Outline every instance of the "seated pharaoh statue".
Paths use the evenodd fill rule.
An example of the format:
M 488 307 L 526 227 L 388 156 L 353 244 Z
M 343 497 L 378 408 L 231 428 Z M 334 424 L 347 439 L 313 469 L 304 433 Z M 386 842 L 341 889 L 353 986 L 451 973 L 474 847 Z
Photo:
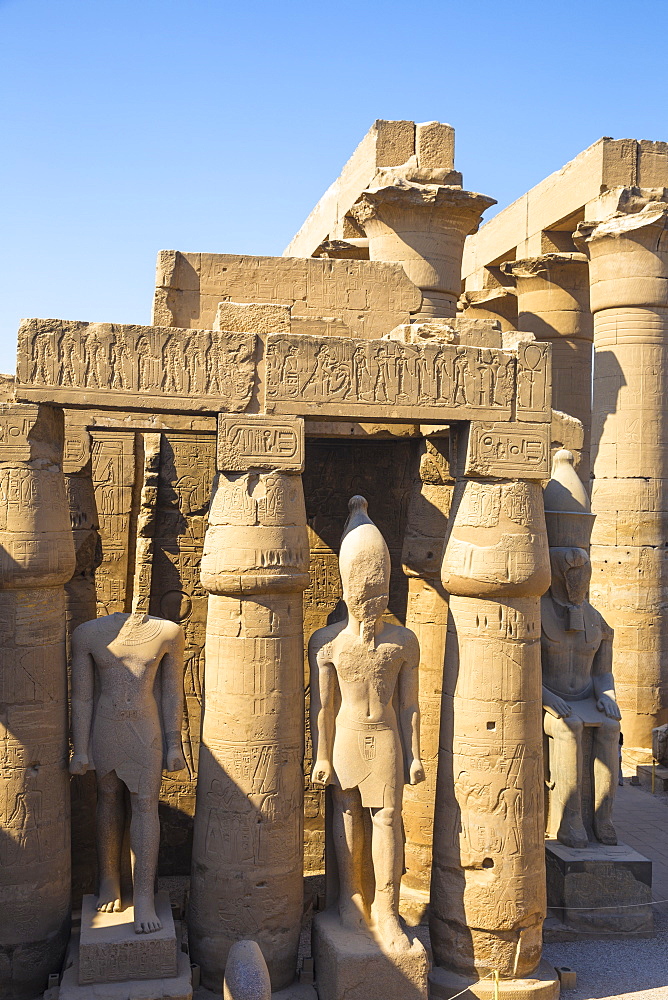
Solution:
M 555 454 L 551 478 L 543 493 L 552 572 L 551 587 L 541 601 L 541 649 L 543 688 L 544 730 L 547 737 L 549 769 L 548 833 L 570 848 L 586 848 L 590 838 L 609 846 L 618 843 L 611 817 L 618 776 L 618 751 L 621 713 L 617 703 L 612 672 L 612 630 L 586 599 L 592 574 L 588 551 L 593 520 L 586 491 L 575 471 L 571 452 L 562 450 Z
M 97 910 L 110 912 L 121 910 L 121 851 L 125 824 L 124 785 L 129 790 L 131 807 L 130 842 L 133 866 L 134 931 L 139 934 L 159 931 L 162 925 L 156 913 L 154 893 L 160 832 L 158 802 L 164 760 L 169 772 L 185 768 L 181 740 L 184 639 L 182 628 L 173 622 L 139 613 L 116 613 L 83 623 L 74 630 L 72 644 L 72 725 L 73 753 L 69 772 L 79 775 L 93 768 L 97 778 L 97 839 L 99 886 Z
M 424 781 L 419 744 L 418 677 L 419 647 L 414 632 L 383 620 L 389 601 L 390 555 L 382 534 L 367 515 L 367 501 L 358 495 L 349 501 L 350 512 L 340 547 L 339 563 L 347 618 L 315 631 L 308 646 L 311 669 L 311 723 L 316 761 L 311 780 L 331 788 L 329 826 L 338 872 L 338 914 L 345 927 L 368 934 L 387 950 L 403 952 L 412 947 L 398 916 L 399 890 L 403 867 L 402 785 Z

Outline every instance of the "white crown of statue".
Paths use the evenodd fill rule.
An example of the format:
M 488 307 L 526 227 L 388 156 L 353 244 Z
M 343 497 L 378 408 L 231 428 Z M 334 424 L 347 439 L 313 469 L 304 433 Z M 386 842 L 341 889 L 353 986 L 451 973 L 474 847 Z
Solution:
M 591 513 L 589 498 L 582 482 L 575 471 L 573 454 L 569 450 L 561 449 L 554 455 L 550 479 L 543 492 L 547 533 L 550 547 L 576 547 L 589 550 L 590 539 L 595 515 Z

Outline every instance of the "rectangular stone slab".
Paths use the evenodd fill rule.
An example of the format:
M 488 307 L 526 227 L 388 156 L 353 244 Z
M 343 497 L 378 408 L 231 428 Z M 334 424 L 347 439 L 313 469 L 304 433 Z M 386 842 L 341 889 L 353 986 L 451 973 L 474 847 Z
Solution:
M 569 848 L 555 840 L 547 840 L 546 845 L 546 861 L 548 917 L 552 918 L 546 925 L 546 932 L 552 940 L 585 937 L 597 938 L 620 937 L 646 937 L 653 935 L 653 917 L 651 901 L 652 862 L 627 845 L 620 843 L 613 847 L 591 842 L 586 849 Z M 552 926 L 555 918 L 562 923 L 562 932 Z
M 96 896 L 84 895 L 82 905 L 81 931 L 79 950 L 79 973 L 78 980 L 80 985 L 175 977 L 178 973 L 178 953 L 174 924 L 168 894 L 164 891 L 156 893 L 156 912 L 162 924 L 161 930 L 150 934 L 135 934 L 133 925 L 134 908 L 130 907 L 119 913 L 96 912 Z
M 280 469 L 288 471 L 302 472 L 304 468 L 304 421 L 300 418 L 248 415 L 240 416 L 220 414 L 218 426 L 218 470 L 229 472 L 243 472 L 253 469 Z
M 254 386 L 256 337 L 249 333 L 240 333 L 44 319 L 28 319 L 21 324 L 18 337 L 17 399 L 22 401 L 49 402 L 62 406 L 191 413 L 239 412 L 245 410 L 250 400 Z
M 267 413 L 304 415 L 313 418 L 341 417 L 362 420 L 457 420 L 484 419 L 507 421 L 511 419 L 516 379 L 516 356 L 498 349 L 454 345 L 436 341 L 423 345 L 405 344 L 389 340 L 365 340 L 286 335 L 267 335 L 265 356 L 265 408 Z
M 73 938 L 72 945 L 72 964 L 68 964 L 63 973 L 57 996 L 59 1000 L 192 1000 L 193 992 L 191 982 L 191 974 L 190 959 L 187 953 L 181 951 L 178 955 L 178 971 L 175 977 L 155 979 L 131 980 L 111 983 L 78 985 L 78 958 Z
M 429 970 L 429 959 L 413 928 L 407 928 L 412 946 L 408 952 L 384 952 L 370 936 L 343 928 L 336 912 L 328 910 L 316 915 L 313 921 L 312 944 L 317 992 L 320 1000 L 369 1000 L 377 997 L 386 1000 L 427 1000 L 427 978 Z
M 550 475 L 550 424 L 521 422 L 504 423 L 471 421 L 457 437 L 457 475 L 488 476 L 501 478 L 548 479 Z

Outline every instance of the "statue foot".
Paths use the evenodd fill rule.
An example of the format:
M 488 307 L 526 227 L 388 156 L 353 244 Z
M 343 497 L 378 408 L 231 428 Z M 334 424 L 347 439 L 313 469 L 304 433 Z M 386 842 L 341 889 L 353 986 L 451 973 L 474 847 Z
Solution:
M 96 906 L 97 911 L 104 912 L 120 912 L 122 909 L 121 901 L 120 884 L 116 881 L 102 879 L 100 886 Z
M 557 840 L 566 846 L 577 849 L 585 849 L 588 845 L 588 838 L 583 826 L 581 827 L 560 827 L 557 836 Z
M 153 900 L 147 900 L 137 899 L 134 905 L 134 927 L 135 933 L 152 933 L 161 929 L 162 925 L 157 916 Z
M 368 926 L 364 911 L 364 908 L 361 896 L 356 894 L 350 899 L 339 903 L 339 915 L 342 925 L 348 929 L 358 932 L 361 931 L 368 932 Z
M 412 944 L 402 927 L 398 917 L 393 913 L 378 917 L 377 916 L 374 928 L 381 943 L 386 950 L 400 953 L 410 951 Z
M 597 839 L 601 844 L 613 846 L 618 844 L 616 832 L 610 820 L 594 822 L 594 831 Z

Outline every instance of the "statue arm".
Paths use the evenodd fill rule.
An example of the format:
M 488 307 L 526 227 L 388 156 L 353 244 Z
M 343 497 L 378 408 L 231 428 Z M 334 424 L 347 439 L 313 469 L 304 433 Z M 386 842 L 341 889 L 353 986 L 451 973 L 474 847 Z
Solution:
M 181 738 L 181 729 L 183 717 L 184 689 L 184 654 L 185 640 L 183 631 L 180 627 L 161 663 L 162 681 L 161 712 L 167 750 L 167 771 L 181 771 L 186 765 L 183 754 Z
M 610 718 L 621 720 L 621 713 L 617 702 L 612 669 L 612 633 L 606 626 L 604 630 L 604 637 L 594 658 L 592 668 L 592 681 L 598 710 Z
M 309 646 L 309 658 L 311 665 L 311 673 L 313 680 L 311 692 L 311 718 L 317 741 L 316 748 L 316 759 L 312 773 L 312 782 L 324 785 L 331 783 L 333 775 L 332 755 L 335 724 L 335 698 L 337 679 L 334 665 L 331 661 L 325 647 Z
M 76 628 L 72 637 L 72 656 L 71 679 L 72 690 L 71 707 L 73 755 L 69 766 L 70 774 L 83 774 L 88 770 L 90 763 L 88 755 L 93 715 L 94 683 L 94 661 L 84 638 Z
M 417 784 L 425 779 L 424 769 L 420 757 L 420 723 L 419 700 L 419 644 L 414 634 L 410 633 L 410 638 L 406 651 L 406 658 L 402 666 L 399 677 L 399 721 L 402 739 L 408 761 L 409 784 Z

